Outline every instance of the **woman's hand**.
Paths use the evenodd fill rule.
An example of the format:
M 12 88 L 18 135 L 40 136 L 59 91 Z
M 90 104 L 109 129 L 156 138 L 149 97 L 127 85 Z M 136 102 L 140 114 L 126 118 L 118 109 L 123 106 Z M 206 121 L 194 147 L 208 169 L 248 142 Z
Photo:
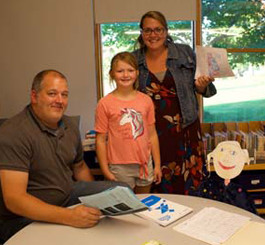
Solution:
M 215 79 L 212 77 L 207 75 L 203 75 L 199 77 L 195 80 L 195 84 L 197 91 L 198 92 L 202 94 L 206 91 L 205 90 L 209 83 L 213 82 Z

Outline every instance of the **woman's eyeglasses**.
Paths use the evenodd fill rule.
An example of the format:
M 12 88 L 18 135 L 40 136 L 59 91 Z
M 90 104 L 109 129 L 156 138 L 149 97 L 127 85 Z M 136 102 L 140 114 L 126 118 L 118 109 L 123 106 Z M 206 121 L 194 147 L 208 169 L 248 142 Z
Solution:
M 165 29 L 160 27 L 157 27 L 153 29 L 149 28 L 143 28 L 141 31 L 142 34 L 147 35 L 151 35 L 152 31 L 153 32 L 155 33 L 153 34 L 160 35 L 164 33 Z

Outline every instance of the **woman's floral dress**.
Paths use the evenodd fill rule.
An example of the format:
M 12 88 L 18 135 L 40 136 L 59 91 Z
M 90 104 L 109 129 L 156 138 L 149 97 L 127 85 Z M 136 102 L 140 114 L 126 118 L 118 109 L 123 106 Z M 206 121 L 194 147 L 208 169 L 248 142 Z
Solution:
M 182 129 L 182 115 L 178 97 L 176 91 L 176 87 L 172 75 L 168 69 L 165 73 L 164 78 L 160 80 L 153 74 L 150 71 L 146 86 L 146 92 L 152 99 L 155 105 L 156 123 L 156 127 L 159 139 L 161 159 L 161 165 L 163 177 L 162 178 L 161 184 L 157 185 L 154 184 L 152 188 L 152 192 L 165 193 L 188 194 L 189 191 L 197 188 L 202 180 L 202 169 L 204 165 L 203 145 L 201 135 L 199 118 L 192 124 Z

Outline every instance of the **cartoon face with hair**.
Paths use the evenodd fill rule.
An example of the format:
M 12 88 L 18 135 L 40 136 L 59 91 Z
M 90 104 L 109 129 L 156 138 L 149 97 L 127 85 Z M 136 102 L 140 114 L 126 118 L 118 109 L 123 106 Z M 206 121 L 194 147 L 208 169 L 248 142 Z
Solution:
M 219 143 L 215 149 L 207 156 L 208 164 L 212 159 L 216 173 L 222 178 L 226 180 L 228 180 L 232 179 L 236 177 L 240 174 L 243 169 L 245 163 L 249 164 L 249 158 L 248 151 L 244 149 L 241 149 L 241 148 L 240 144 L 236 141 L 226 141 Z

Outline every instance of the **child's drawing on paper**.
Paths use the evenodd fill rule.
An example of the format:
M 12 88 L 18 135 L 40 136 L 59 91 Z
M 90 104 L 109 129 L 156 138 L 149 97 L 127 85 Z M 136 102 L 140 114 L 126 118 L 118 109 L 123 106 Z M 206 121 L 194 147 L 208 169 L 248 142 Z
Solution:
M 205 179 L 200 185 L 197 191 L 189 194 L 193 195 L 203 197 L 230 204 L 244 209 L 256 214 L 256 209 L 253 201 L 249 197 L 247 192 L 242 185 L 238 184 L 236 180 L 231 182 L 231 180 L 238 176 L 242 171 L 246 163 L 249 164 L 249 158 L 247 149 L 242 149 L 238 141 L 224 141 L 219 143 L 213 151 L 207 155 L 208 164 L 212 161 L 215 171 L 218 176 L 209 174 Z
M 213 161 L 214 167 L 216 172 L 219 176 L 225 180 L 225 185 L 228 185 L 230 183 L 230 179 L 232 179 L 238 176 L 241 172 L 243 169 L 245 163 L 249 164 L 249 157 L 248 152 L 246 149 L 242 149 L 240 145 L 237 141 L 225 141 L 220 143 L 219 143 L 215 149 L 211 153 L 207 155 L 208 162 Z
M 210 52 L 207 52 L 207 56 L 208 66 L 209 75 L 213 77 L 219 76 L 220 72 L 219 73 L 220 69 L 220 68 L 218 64 L 217 59 L 220 60 L 220 54 L 219 57 L 214 55 Z
M 227 50 L 223 48 L 216 48 L 208 47 L 196 46 L 196 65 L 197 63 L 196 69 L 195 78 L 199 77 L 199 76 L 207 74 L 208 75 L 215 78 L 220 77 L 225 77 L 234 76 L 234 74 L 229 64 L 227 56 Z

